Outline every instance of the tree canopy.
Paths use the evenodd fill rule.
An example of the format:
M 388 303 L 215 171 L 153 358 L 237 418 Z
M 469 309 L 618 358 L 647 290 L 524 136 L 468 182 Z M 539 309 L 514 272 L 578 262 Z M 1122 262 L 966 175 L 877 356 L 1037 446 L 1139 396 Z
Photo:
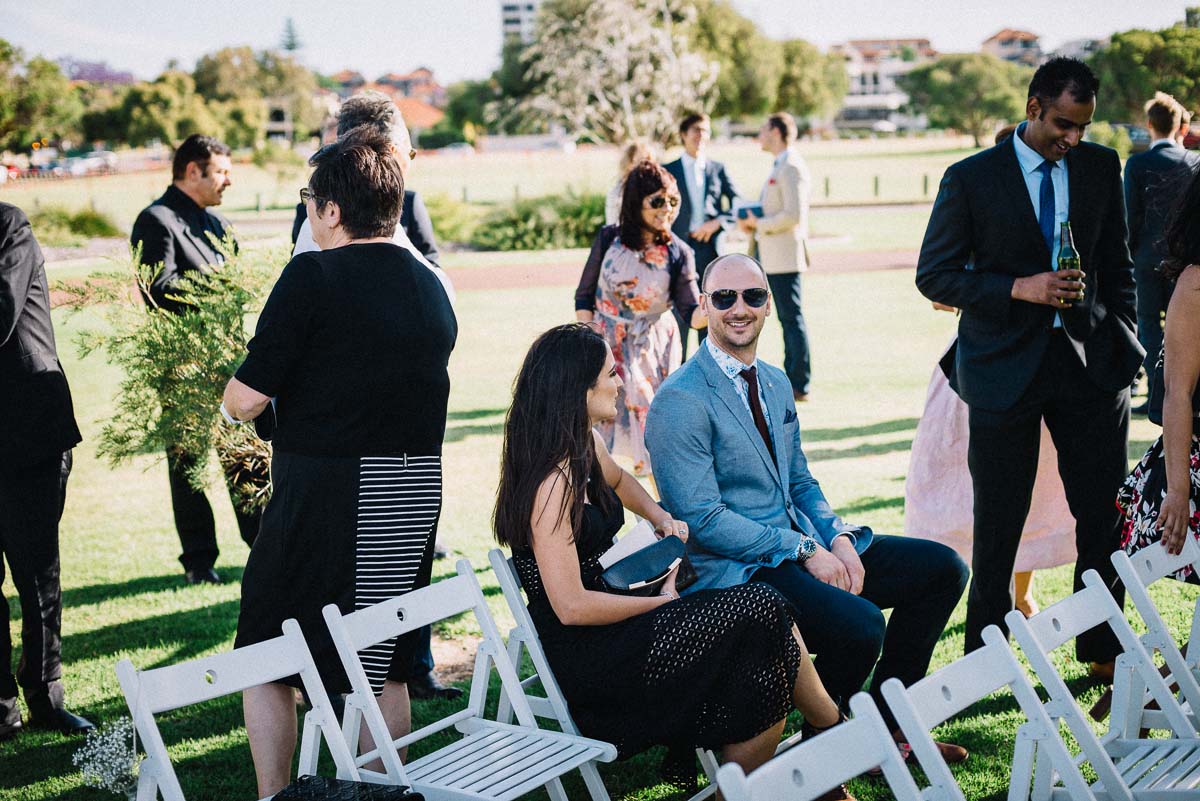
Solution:
M 927 115 L 933 126 L 958 129 L 972 135 L 978 148 L 982 143 L 982 139 L 999 125 L 1023 118 L 1028 84 L 1033 71 L 984 53 L 946 55 L 934 61 L 915 68 L 899 80 L 899 86 L 910 95 L 910 110 Z
M 1200 28 L 1179 25 L 1159 31 L 1133 30 L 1115 34 L 1109 45 L 1092 57 L 1091 64 L 1101 81 L 1097 118 L 1117 122 L 1144 122 L 1144 105 L 1158 90 L 1169 93 L 1191 110 L 1200 107 Z

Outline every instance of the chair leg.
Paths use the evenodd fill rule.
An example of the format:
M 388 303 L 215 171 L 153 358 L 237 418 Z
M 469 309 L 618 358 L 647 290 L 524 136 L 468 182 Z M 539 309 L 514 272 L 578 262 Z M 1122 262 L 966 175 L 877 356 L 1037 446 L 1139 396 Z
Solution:
M 304 717 L 297 774 L 298 776 L 309 775 L 317 775 L 322 731 L 315 711 L 309 711 Z
M 597 766 L 595 762 L 588 762 L 580 767 L 580 771 L 585 784 L 593 801 L 610 801 L 610 797 L 600 777 Z
M 554 778 L 545 786 L 552 801 L 569 801 L 567 796 L 559 778 Z
M 1027 723 L 1018 728 L 1014 750 L 1009 792 L 1007 797 L 1009 801 L 1027 801 L 1030 796 L 1033 777 L 1036 741 L 1029 730 Z

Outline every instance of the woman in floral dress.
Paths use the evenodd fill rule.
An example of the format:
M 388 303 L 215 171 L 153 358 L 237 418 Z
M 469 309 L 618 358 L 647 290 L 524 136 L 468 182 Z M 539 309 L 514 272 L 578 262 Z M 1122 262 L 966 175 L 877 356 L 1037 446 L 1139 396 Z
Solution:
M 1172 555 L 1181 552 L 1185 536 L 1200 537 L 1200 384 L 1200 238 L 1200 176 L 1196 176 L 1180 202 L 1166 232 L 1167 257 L 1161 268 L 1164 275 L 1177 281 L 1167 310 L 1163 347 L 1151 385 L 1150 417 L 1163 425 L 1163 434 L 1149 449 L 1119 492 L 1117 503 L 1124 515 L 1121 546 L 1131 554 L 1160 540 Z M 1181 580 L 1200 583 L 1192 567 L 1184 567 L 1175 577 Z
M 625 180 L 619 224 L 601 227 L 585 266 L 575 296 L 576 319 L 589 323 L 607 339 L 623 382 L 616 419 L 601 425 L 598 430 L 611 454 L 631 459 L 635 475 L 650 475 L 652 470 L 644 443 L 645 418 L 656 391 L 668 374 L 681 364 L 682 345 L 673 307 L 697 329 L 704 323 L 692 317 L 700 297 L 692 249 L 670 231 L 681 200 L 675 179 L 658 164 L 647 159 L 634 166 Z

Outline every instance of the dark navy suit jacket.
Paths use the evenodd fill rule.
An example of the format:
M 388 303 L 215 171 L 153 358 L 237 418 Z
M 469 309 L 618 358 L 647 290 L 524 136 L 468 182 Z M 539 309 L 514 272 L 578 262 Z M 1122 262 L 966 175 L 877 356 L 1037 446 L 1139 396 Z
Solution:
M 694 249 L 697 269 L 700 275 L 709 262 L 717 256 L 719 242 L 724 233 L 722 229 L 706 242 L 697 242 L 688 236 L 691 227 L 692 211 L 697 202 L 703 205 L 705 223 L 728 213 L 733 203 L 739 196 L 722 163 L 708 159 L 705 168 L 705 184 L 702 198 L 690 198 L 687 179 L 685 179 L 682 158 L 663 165 L 677 182 L 681 197 L 679 213 L 672 227 L 673 233 Z
M 1151 149 L 1130 157 L 1126 162 L 1124 176 L 1124 190 L 1129 232 L 1129 247 L 1136 270 L 1155 270 L 1166 255 L 1163 239 L 1167 219 L 1174 202 L 1185 188 L 1200 162 L 1200 154 L 1188 151 L 1178 144 L 1160 143 Z

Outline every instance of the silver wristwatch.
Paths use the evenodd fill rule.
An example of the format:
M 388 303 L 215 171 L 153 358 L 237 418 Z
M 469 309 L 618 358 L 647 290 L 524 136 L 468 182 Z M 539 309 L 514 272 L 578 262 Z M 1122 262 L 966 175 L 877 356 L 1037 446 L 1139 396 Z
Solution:
M 796 552 L 795 557 L 798 562 L 802 564 L 806 562 L 816 553 L 817 547 L 817 543 L 815 539 L 809 536 L 801 536 Z

